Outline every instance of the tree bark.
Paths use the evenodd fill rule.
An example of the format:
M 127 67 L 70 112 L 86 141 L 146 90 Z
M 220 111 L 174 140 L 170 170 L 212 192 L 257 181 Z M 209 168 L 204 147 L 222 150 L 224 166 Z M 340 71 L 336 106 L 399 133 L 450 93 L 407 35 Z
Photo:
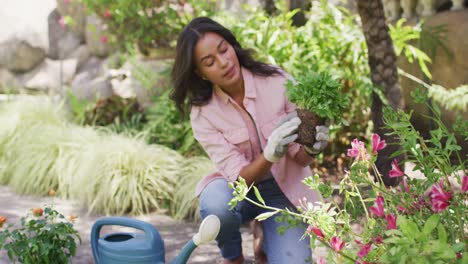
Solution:
M 368 61 L 371 72 L 371 79 L 375 87 L 383 87 L 383 93 L 386 97 L 391 107 L 396 110 L 403 109 L 404 104 L 399 85 L 398 78 L 396 56 L 394 51 L 392 39 L 390 38 L 388 26 L 387 26 L 382 3 L 380 0 L 356 0 L 358 12 L 361 18 L 363 30 L 368 49 Z M 383 119 L 383 102 L 375 92 L 372 96 L 372 118 L 374 125 L 374 132 L 380 135 L 387 142 L 387 147 L 380 151 L 376 162 L 376 166 L 380 172 L 386 185 L 396 185 L 398 182 L 398 178 L 391 178 L 388 176 L 391 169 L 391 164 L 393 159 L 389 158 L 391 154 L 401 149 L 399 138 L 394 136 L 391 137 L 385 134 L 390 131 L 385 126 Z M 401 155 L 397 157 L 398 161 L 402 160 L 405 156 Z

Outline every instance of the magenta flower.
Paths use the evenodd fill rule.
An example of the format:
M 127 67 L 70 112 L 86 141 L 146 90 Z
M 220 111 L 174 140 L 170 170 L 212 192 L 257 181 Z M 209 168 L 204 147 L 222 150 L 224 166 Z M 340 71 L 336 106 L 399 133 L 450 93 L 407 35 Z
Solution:
M 64 4 L 69 4 L 71 1 L 72 0 L 63 0 Z
M 468 192 L 468 177 L 466 174 L 464 177 L 463 175 L 462 182 L 462 192 Z
M 380 194 L 376 199 L 374 206 L 371 206 L 369 209 L 373 215 L 374 214 L 377 217 L 383 217 L 385 216 L 384 209 L 384 199 Z
M 383 243 L 383 239 L 382 236 L 379 235 L 377 236 L 376 237 L 372 239 L 374 243 L 378 244 L 382 244 Z
M 110 18 L 112 15 L 110 11 L 111 10 L 106 9 L 103 14 L 103 17 L 106 18 Z
M 319 258 L 317 263 L 320 264 L 326 264 L 324 259 L 321 257 Z
M 324 235 L 322 231 L 320 231 L 322 230 L 316 227 L 310 226 L 307 229 L 307 231 L 310 235 L 310 233 L 314 233 L 315 235 L 321 239 L 324 239 Z
M 398 204 L 397 209 L 400 213 L 407 213 L 408 211 L 409 210 L 401 205 L 399 205 Z
M 453 195 L 451 192 L 448 192 L 444 191 L 443 185 L 443 181 L 441 180 L 440 182 L 433 185 L 431 190 L 430 199 L 431 204 L 435 212 L 441 212 L 445 210 L 450 204 L 450 201 Z
M 392 163 L 391 168 L 392 168 L 389 173 L 389 177 L 393 178 L 395 177 L 399 177 L 404 175 L 404 172 L 399 168 L 397 159 L 394 159 Z
M 380 136 L 378 134 L 374 133 L 372 136 L 372 148 L 373 154 L 378 154 L 376 153 L 386 147 L 386 145 L 385 140 L 381 140 Z
M 62 28 L 66 26 L 66 22 L 64 17 L 62 16 L 61 16 L 58 22 L 59 22 L 59 24 Z
M 357 138 L 355 138 L 352 142 L 351 144 L 352 148 L 350 149 L 348 149 L 347 154 L 349 157 L 354 157 L 358 160 L 366 160 L 370 157 L 369 156 L 365 147 L 365 144 L 361 141 L 357 140 Z
M 387 223 L 387 230 L 396 229 L 397 225 L 396 224 L 397 216 L 393 214 L 389 214 L 385 216 Z
M 103 43 L 107 43 L 108 41 L 108 37 L 107 36 L 103 36 L 102 35 L 101 40 Z
M 371 243 L 367 243 L 366 245 L 362 246 L 360 250 L 357 255 L 358 255 L 359 258 L 362 258 L 368 255 L 371 250 Z
M 343 241 L 338 237 L 334 236 L 333 238 L 332 236 L 330 243 L 333 249 L 337 252 L 341 251 L 344 246 L 345 246 L 345 242 Z

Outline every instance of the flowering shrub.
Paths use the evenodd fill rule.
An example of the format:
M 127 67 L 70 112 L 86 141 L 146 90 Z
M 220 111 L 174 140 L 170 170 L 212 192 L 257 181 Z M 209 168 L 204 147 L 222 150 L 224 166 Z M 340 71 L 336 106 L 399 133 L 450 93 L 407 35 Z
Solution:
M 47 206 L 31 209 L 27 216 L 21 218 L 20 224 L 20 228 L 14 228 L 14 224 L 9 224 L 2 230 L 0 229 L 0 249 L 4 249 L 8 252 L 8 256 L 13 262 L 28 263 L 68 263 L 71 257 L 76 254 L 76 239 L 81 243 L 81 239 L 77 231 L 73 227 L 72 223 L 77 216 L 72 215 L 68 221 L 64 216 L 57 211 L 53 209 L 53 206 Z M 1 228 L 7 220 L 5 217 L 0 216 L 0 228 Z
M 153 47 L 174 47 L 177 36 L 187 22 L 193 17 L 199 15 L 207 15 L 212 10 L 214 11 L 215 2 L 211 0 L 197 1 L 165 0 L 166 1 L 156 0 L 152 1 L 142 0 L 121 0 L 117 1 L 105 0 L 82 0 L 86 5 L 87 10 L 96 14 L 101 17 L 103 21 L 113 35 L 109 39 L 106 37 L 105 41 L 111 41 L 123 48 L 137 44 L 140 49 L 146 53 L 146 49 Z
M 400 111 L 388 110 L 384 113 L 386 123 L 401 140 L 401 144 L 407 155 L 407 160 L 415 164 L 414 169 L 422 174 L 418 177 L 405 174 L 395 158 L 389 176 L 401 178 L 400 185 L 394 188 L 385 187 L 374 163 L 379 151 L 387 146 L 378 134 L 373 134 L 368 146 L 362 141 L 354 139 L 347 154 L 354 159 L 346 175 L 341 182 L 339 192 L 344 200 L 340 205 L 332 197 L 333 190 L 329 183 L 322 183 L 317 175 L 305 179 L 304 183 L 312 189 L 317 189 L 324 195 L 319 205 L 303 201 L 297 212 L 268 207 L 264 203 L 254 185 L 253 187 L 259 201 L 250 201 L 272 211 L 257 217 L 261 220 L 277 214 L 298 219 L 310 225 L 304 235 L 310 236 L 312 249 L 321 244 L 329 249 L 328 257 L 319 259 L 318 263 L 468 263 L 467 241 L 468 191 L 468 177 L 464 162 L 457 153 L 462 149 L 456 144 L 455 138 L 440 120 L 440 110 L 434 105 L 436 129 L 431 131 L 432 138 L 424 140 L 410 123 L 411 114 Z M 240 200 L 249 199 L 245 196 L 250 189 L 240 177 L 239 183 L 233 185 L 235 197 L 230 203 L 234 204 Z M 458 157 L 458 162 L 452 162 L 453 157 Z

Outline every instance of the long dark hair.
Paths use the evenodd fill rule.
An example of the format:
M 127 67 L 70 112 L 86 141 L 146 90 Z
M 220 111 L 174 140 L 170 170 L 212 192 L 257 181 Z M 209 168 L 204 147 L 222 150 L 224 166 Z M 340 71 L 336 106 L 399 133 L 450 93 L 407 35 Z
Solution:
M 268 76 L 281 73 L 279 69 L 270 65 L 254 60 L 250 50 L 242 48 L 240 44 L 236 39 L 232 32 L 220 24 L 207 17 L 199 17 L 192 20 L 183 30 L 180 34 L 177 41 L 175 61 L 172 71 L 172 81 L 174 86 L 170 97 L 175 103 L 180 112 L 184 115 L 189 110 L 192 105 L 200 106 L 208 103 L 212 95 L 212 83 L 199 77 L 195 72 L 195 68 L 193 55 L 195 45 L 204 34 L 208 32 L 213 32 L 218 34 L 232 45 L 238 58 L 240 65 L 257 75 Z

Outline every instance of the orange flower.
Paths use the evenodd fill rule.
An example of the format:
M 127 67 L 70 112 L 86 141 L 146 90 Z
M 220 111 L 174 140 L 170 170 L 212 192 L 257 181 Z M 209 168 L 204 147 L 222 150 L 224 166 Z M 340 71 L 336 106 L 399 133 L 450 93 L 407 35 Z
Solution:
M 76 221 L 77 216 L 75 214 L 71 214 L 69 218 L 70 222 L 74 223 L 75 219 Z
M 33 215 L 37 217 L 42 216 L 43 214 L 43 209 L 41 208 L 34 208 L 32 211 Z
M 7 218 L 3 216 L 0 216 L 0 228 L 4 226 L 2 225 L 6 222 Z
M 56 193 L 55 190 L 54 191 L 53 189 L 49 190 L 49 194 L 48 192 L 49 196 L 55 196 Z

